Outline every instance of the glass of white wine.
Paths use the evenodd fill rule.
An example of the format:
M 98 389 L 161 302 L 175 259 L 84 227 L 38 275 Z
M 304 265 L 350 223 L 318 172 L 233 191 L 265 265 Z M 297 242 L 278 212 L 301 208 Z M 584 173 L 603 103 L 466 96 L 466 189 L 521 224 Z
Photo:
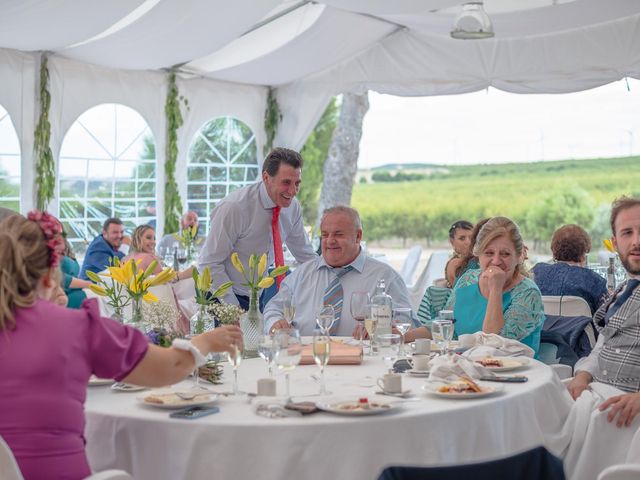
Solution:
M 360 291 L 351 293 L 350 306 L 350 312 L 353 319 L 359 323 L 360 334 L 359 339 L 361 348 L 363 347 L 364 331 L 364 323 L 367 310 L 367 306 L 370 302 L 370 297 L 368 292 Z
M 237 375 L 238 368 L 242 360 L 242 348 L 237 345 L 231 345 L 231 352 L 227 352 L 227 354 L 229 361 L 233 367 L 234 378 L 233 385 L 233 394 L 237 396 L 239 392 L 238 387 L 238 373 Z
M 333 325 L 335 321 L 335 311 L 332 305 L 323 305 L 319 312 L 317 317 L 316 322 L 320 330 L 325 334 L 329 335 L 330 330 Z
M 277 330 L 274 336 L 275 352 L 275 362 L 279 369 L 285 371 L 286 389 L 286 397 L 290 399 L 290 373 L 300 362 L 302 354 L 302 347 L 299 330 L 292 328 L 290 329 L 283 329 Z
M 369 304 L 366 309 L 366 314 L 364 322 L 365 329 L 368 335 L 370 344 L 369 353 L 370 356 L 375 356 L 377 353 L 377 348 L 375 340 L 378 323 L 378 319 L 373 314 L 374 310 L 373 305 Z
M 283 305 L 282 303 L 284 321 L 285 320 L 288 322 L 290 327 L 295 327 L 296 325 L 294 321 L 295 314 L 296 308 L 292 297 L 290 293 L 287 291 L 283 293 Z
M 330 357 L 331 345 L 331 341 L 330 336 L 326 335 L 325 333 L 316 331 L 313 337 L 313 357 L 320 370 L 321 375 L 320 386 L 320 395 L 326 395 L 331 393 L 326 390 L 324 371 Z

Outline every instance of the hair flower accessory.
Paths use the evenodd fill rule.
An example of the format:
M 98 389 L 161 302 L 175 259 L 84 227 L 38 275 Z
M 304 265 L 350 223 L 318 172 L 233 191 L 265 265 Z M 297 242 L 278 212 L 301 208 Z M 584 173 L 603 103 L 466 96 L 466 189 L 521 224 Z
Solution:
M 65 248 L 64 241 L 62 234 L 62 227 L 58 219 L 47 212 L 43 212 L 38 210 L 33 210 L 26 215 L 28 219 L 37 223 L 41 229 L 45 238 L 47 247 L 49 251 L 49 267 L 57 267 L 59 264 Z

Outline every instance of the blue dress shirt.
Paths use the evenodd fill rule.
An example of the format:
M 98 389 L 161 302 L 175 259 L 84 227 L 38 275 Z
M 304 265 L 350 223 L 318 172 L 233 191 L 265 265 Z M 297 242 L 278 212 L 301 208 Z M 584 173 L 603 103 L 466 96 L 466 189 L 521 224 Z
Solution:
M 103 271 L 110 265 L 113 258 L 117 257 L 121 260 L 124 258 L 125 254 L 112 247 L 104 238 L 102 234 L 94 238 L 86 252 L 79 278 L 86 280 L 90 280 L 86 274 L 86 271 L 91 271 L 95 273 Z

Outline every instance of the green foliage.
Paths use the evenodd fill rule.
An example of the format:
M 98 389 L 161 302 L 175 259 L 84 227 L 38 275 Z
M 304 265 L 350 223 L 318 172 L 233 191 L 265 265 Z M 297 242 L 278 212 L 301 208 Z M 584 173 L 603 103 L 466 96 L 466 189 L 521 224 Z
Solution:
M 607 223 L 610 203 L 618 196 L 636 191 L 640 182 L 640 171 L 637 167 L 639 158 L 624 158 L 576 160 L 520 164 L 438 167 L 449 173 L 436 173 L 421 181 L 396 183 L 358 183 L 354 186 L 352 205 L 359 210 L 362 218 L 365 240 L 392 238 L 410 238 L 431 240 L 446 240 L 448 228 L 453 222 L 462 218 L 474 222 L 487 216 L 504 215 L 513 219 L 522 227 L 526 238 L 549 242 L 551 223 L 558 223 L 554 228 L 569 222 L 578 223 L 592 233 L 594 246 L 600 242 L 602 233 L 591 229 L 595 222 Z M 540 224 L 531 210 L 541 207 L 535 205 L 544 202 L 547 196 L 561 195 L 569 191 L 569 197 L 563 200 L 562 210 L 567 210 L 561 217 L 549 210 L 549 225 Z M 550 202 L 554 210 L 560 209 L 558 203 Z M 594 206 L 605 203 L 606 207 L 594 210 Z M 588 212 L 582 206 L 582 202 L 590 208 Z
M 269 86 L 264 117 L 264 126 L 266 135 L 266 139 L 263 151 L 265 156 L 271 151 L 279 123 L 282 119 L 282 115 L 279 107 L 275 93 L 275 89 Z
M 176 164 L 178 155 L 177 134 L 177 130 L 183 125 L 183 119 L 180 107 L 181 100 L 188 107 L 188 101 L 183 97 L 179 96 L 178 88 L 176 82 L 176 74 L 174 69 L 168 72 L 167 95 L 165 107 L 166 125 L 167 132 L 166 137 L 165 182 L 165 222 L 164 229 L 168 232 L 174 232 L 179 230 L 179 221 L 182 210 L 182 202 L 179 194 L 178 187 L 175 177 Z
M 306 224 L 314 225 L 316 219 L 320 189 L 323 178 L 323 169 L 331 143 L 332 136 L 336 126 L 338 117 L 338 106 L 335 98 L 332 98 L 319 121 L 300 152 L 304 160 L 303 179 L 300 190 L 297 196 L 303 208 L 303 216 Z
M 48 63 L 48 58 L 46 54 L 42 54 L 41 58 L 40 75 L 39 95 L 40 103 L 40 113 L 39 120 L 34 133 L 34 149 L 36 160 L 36 176 L 37 192 L 36 205 L 38 209 L 45 210 L 48 204 L 54 195 L 55 185 L 55 173 L 53 157 L 50 147 L 50 140 L 51 126 L 48 118 L 51 99 L 50 93 L 48 89 L 49 73 L 47 65 Z
M 425 179 L 427 176 L 424 174 L 417 173 L 405 172 L 401 170 L 392 175 L 391 172 L 384 170 L 386 171 L 377 171 L 372 174 L 372 181 L 377 182 L 395 182 L 416 181 Z

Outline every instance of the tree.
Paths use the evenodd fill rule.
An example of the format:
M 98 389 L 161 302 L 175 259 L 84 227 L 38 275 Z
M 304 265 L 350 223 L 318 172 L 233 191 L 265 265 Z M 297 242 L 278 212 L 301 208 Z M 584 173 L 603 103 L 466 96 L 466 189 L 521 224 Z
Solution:
M 364 117 L 369 108 L 368 94 L 358 94 L 348 93 L 343 96 L 337 127 L 333 133 L 328 157 L 323 168 L 323 182 L 318 209 L 316 224 L 318 227 L 322 213 L 325 209 L 339 204 L 350 205 L 353 186 L 357 169 L 357 163 L 359 152 L 359 144 L 362 134 L 362 125 Z

